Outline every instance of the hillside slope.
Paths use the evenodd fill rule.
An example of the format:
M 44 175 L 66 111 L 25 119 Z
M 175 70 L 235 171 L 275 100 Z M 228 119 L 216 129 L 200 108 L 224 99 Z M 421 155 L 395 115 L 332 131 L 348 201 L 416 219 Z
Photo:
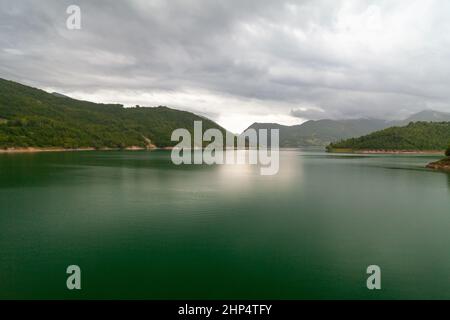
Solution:
M 364 135 L 374 131 L 382 129 L 387 127 L 386 121 L 374 119 L 340 120 L 328 120 L 324 120 L 308 121 L 300 125 L 286 126 L 270 123 L 255 123 L 248 128 L 258 129 L 265 128 L 269 129 L 278 128 L 280 131 L 280 146 L 284 147 L 319 146 L 324 146 L 332 142 L 347 138 Z
M 404 151 L 411 150 L 445 150 L 449 144 L 450 140 L 450 122 L 417 122 L 411 123 L 404 127 L 393 127 L 379 131 L 357 138 L 353 138 L 331 144 L 326 148 L 330 151 L 335 151 L 339 149 L 364 150 L 400 150 Z
M 194 120 L 203 120 L 203 130 L 210 128 L 217 128 L 225 132 L 219 125 L 207 119 L 188 112 L 171 109 L 166 107 L 148 108 L 125 108 L 121 105 L 109 104 L 100 104 L 72 99 L 59 94 L 52 94 L 14 82 L 0 79 L 0 148 L 45 147 L 76 148 L 92 147 L 97 148 L 124 148 L 133 146 L 145 147 L 151 144 L 161 147 L 174 146 L 177 142 L 170 141 L 172 131 L 178 128 L 185 128 L 192 132 Z

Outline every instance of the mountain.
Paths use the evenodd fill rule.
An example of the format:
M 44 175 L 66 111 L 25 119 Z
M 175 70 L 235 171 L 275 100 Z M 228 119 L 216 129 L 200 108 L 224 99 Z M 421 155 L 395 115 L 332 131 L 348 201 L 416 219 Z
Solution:
M 56 97 L 65 98 L 71 98 L 67 96 L 59 93 L 57 92 L 52 92 L 51 94 Z
M 343 139 L 363 135 L 389 126 L 385 120 L 371 119 L 339 120 L 326 120 L 308 121 L 300 125 L 286 126 L 270 123 L 254 123 L 248 128 L 261 129 L 279 129 L 280 137 L 280 147 L 292 147 L 290 148 L 305 146 L 324 146 L 333 141 L 337 141 Z
M 148 147 L 152 145 L 163 147 L 173 146 L 178 143 L 171 141 L 171 132 L 178 128 L 187 128 L 192 134 L 194 121 L 199 120 L 203 121 L 203 129 L 217 128 L 225 134 L 225 129 L 210 120 L 188 112 L 171 109 L 164 107 L 148 108 L 144 107 L 126 108 L 118 104 L 100 104 L 73 99 L 59 94 L 53 94 L 4 79 L 0 79 L 0 148 L 40 147 L 81 148 L 107 148 Z
M 357 138 L 353 138 L 331 144 L 327 147 L 328 151 L 351 150 L 367 150 L 404 151 L 437 150 L 442 151 L 446 149 L 450 142 L 450 122 L 410 122 L 407 126 L 401 127 L 392 127 Z
M 441 112 L 430 110 L 426 110 L 411 116 L 405 120 L 395 121 L 390 121 L 378 119 L 361 119 L 335 120 L 323 119 L 325 120 L 308 121 L 300 125 L 289 126 L 285 126 L 272 123 L 254 123 L 248 128 L 262 129 L 264 128 L 269 129 L 276 128 L 280 130 L 280 147 L 322 146 L 325 146 L 331 143 L 345 139 L 362 136 L 380 130 L 396 126 L 403 126 L 407 125 L 411 122 L 423 121 L 430 122 L 441 122 L 450 121 L 450 113 Z
M 450 121 L 450 113 L 441 112 L 432 110 L 425 110 L 423 111 L 415 114 L 403 121 L 400 122 L 406 125 L 411 122 L 425 121 L 426 122 L 446 122 Z

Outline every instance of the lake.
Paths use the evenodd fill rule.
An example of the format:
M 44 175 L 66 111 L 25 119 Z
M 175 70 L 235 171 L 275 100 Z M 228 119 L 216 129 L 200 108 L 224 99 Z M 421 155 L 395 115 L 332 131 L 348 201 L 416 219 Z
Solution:
M 200 298 L 269 299 L 450 299 L 450 174 L 423 169 L 436 156 L 327 154 L 319 150 L 285 150 L 280 153 L 280 170 L 276 176 L 260 176 L 258 166 L 239 165 L 195 166 L 174 166 L 170 160 L 170 151 L 114 151 L 19 154 L 0 154 L 0 298 L 48 299 L 53 298 L 195 299 Z M 66 287 L 66 267 L 73 264 L 80 266 L 82 273 L 82 290 L 69 291 Z M 366 269 L 370 264 L 381 267 L 382 290 L 368 290 Z

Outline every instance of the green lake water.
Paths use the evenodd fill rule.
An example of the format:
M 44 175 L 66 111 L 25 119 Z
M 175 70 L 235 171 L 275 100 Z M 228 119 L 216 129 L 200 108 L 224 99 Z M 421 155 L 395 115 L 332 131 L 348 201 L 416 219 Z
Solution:
M 48 299 L 53 298 L 195 299 L 200 298 L 269 299 L 450 299 L 450 174 L 425 170 L 424 165 L 438 158 L 433 156 L 343 155 L 326 154 L 320 151 L 285 150 L 280 153 L 280 172 L 274 176 L 260 176 L 258 166 L 174 166 L 170 160 L 170 152 L 78 152 L 0 155 L 0 298 Z M 66 268 L 74 263 L 82 269 L 82 291 L 69 291 L 66 287 Z M 370 265 L 381 266 L 382 290 L 371 291 L 366 288 L 366 268 Z

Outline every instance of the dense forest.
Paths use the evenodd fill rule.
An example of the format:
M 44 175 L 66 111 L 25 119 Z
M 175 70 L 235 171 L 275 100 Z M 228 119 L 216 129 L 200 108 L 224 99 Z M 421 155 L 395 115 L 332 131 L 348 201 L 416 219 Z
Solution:
M 143 107 L 125 108 L 121 105 L 111 104 L 100 104 L 72 99 L 59 94 L 52 94 L 14 82 L 0 79 L 0 148 L 37 147 L 44 148 L 48 147 L 77 148 L 89 147 L 100 148 L 124 148 L 133 146 L 146 147 L 151 144 L 161 147 L 173 146 L 178 143 L 171 141 L 171 132 L 178 128 L 185 128 L 193 133 L 193 125 L 195 120 L 203 120 L 203 130 L 211 128 L 218 128 L 224 133 L 224 129 L 217 124 L 207 119 L 188 112 L 171 109 L 164 107 L 149 108 Z
M 413 122 L 403 127 L 393 127 L 379 131 L 357 138 L 352 138 L 328 145 L 327 150 L 332 151 L 338 149 L 367 150 L 446 150 L 450 141 L 450 122 Z

